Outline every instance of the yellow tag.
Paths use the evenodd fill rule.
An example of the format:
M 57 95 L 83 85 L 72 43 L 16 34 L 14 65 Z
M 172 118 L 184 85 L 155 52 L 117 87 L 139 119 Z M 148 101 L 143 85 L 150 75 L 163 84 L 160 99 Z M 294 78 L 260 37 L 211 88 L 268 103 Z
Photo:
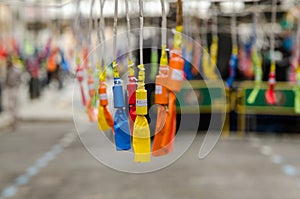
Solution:
M 180 49 L 181 51 L 182 40 L 182 36 L 181 34 L 183 30 L 183 26 L 176 26 L 176 31 L 174 37 L 174 49 Z
M 129 72 L 129 76 L 134 76 L 134 74 L 133 63 L 131 59 L 128 60 Z
M 113 61 L 114 77 L 115 78 L 119 78 L 119 73 L 117 68 L 117 64 L 116 61 Z
M 147 91 L 144 89 L 138 89 L 136 92 L 136 114 L 139 115 L 147 115 Z
M 233 46 L 232 50 L 232 54 L 237 55 L 238 53 L 238 48 L 235 44 L 235 46 Z
M 271 65 L 270 72 L 275 72 L 276 70 L 276 65 L 274 61 L 272 61 Z
M 166 51 L 166 47 L 164 44 L 162 47 L 162 52 L 160 60 L 160 66 L 168 66 L 168 60 Z

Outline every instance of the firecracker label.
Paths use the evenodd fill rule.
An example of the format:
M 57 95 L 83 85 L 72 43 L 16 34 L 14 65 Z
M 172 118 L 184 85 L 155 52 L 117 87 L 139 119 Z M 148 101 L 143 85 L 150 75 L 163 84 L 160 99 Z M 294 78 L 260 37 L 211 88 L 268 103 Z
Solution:
M 77 74 L 78 77 L 83 77 L 83 72 L 82 71 L 78 71 Z
M 89 90 L 93 90 L 95 88 L 93 84 L 89 84 L 88 86 Z
M 106 100 L 107 98 L 107 94 L 100 94 L 99 96 L 100 100 Z
M 146 99 L 144 100 L 136 100 L 136 106 L 141 107 L 146 107 L 147 105 L 147 100 Z
M 183 77 L 183 71 L 181 70 L 176 69 L 172 69 L 172 77 L 171 75 L 172 80 L 175 80 L 182 81 Z
M 155 90 L 155 94 L 162 94 L 162 86 L 160 85 L 156 85 Z

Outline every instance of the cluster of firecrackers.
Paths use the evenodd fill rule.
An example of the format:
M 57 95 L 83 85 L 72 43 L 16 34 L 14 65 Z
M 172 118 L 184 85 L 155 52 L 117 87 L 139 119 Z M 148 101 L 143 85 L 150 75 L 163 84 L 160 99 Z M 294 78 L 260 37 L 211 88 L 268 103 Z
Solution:
M 155 103 L 159 105 L 158 112 L 158 117 L 152 149 L 151 148 L 151 137 L 150 130 L 147 118 L 148 110 L 147 91 L 145 88 L 145 69 L 143 61 L 143 29 L 144 23 L 143 4 L 143 0 L 139 0 L 139 6 L 140 32 L 139 36 L 140 54 L 140 64 L 137 66 L 138 74 L 136 78 L 135 74 L 133 58 L 131 52 L 129 52 L 128 59 L 128 82 L 127 86 L 128 104 L 125 102 L 123 85 L 118 68 L 117 55 L 117 36 L 118 0 L 115 0 L 113 35 L 113 53 L 114 59 L 112 64 L 113 72 L 113 84 L 112 89 L 114 113 L 113 118 L 109 110 L 108 85 L 106 82 L 107 71 L 104 65 L 105 48 L 103 43 L 105 43 L 103 13 L 104 0 L 100 0 L 100 21 L 97 25 L 98 37 L 98 41 L 102 47 L 99 51 L 98 59 L 95 68 L 87 53 L 91 50 L 91 40 L 90 35 L 86 45 L 81 44 L 83 50 L 76 53 L 76 74 L 79 85 L 81 95 L 82 103 L 86 108 L 86 112 L 90 122 L 98 121 L 99 130 L 104 131 L 113 131 L 115 147 L 117 151 L 123 151 L 134 150 L 134 162 L 150 162 L 152 153 L 153 156 L 161 156 L 170 153 L 173 149 L 176 130 L 176 98 L 175 93 L 180 91 L 184 75 L 184 61 L 181 56 L 182 52 L 182 33 L 183 29 L 182 8 L 182 1 L 178 0 L 177 20 L 173 48 L 170 55 L 170 62 L 168 63 L 167 47 L 167 42 L 165 2 L 161 0 L 163 17 L 162 24 L 162 53 L 160 61 L 159 73 L 156 77 Z M 128 1 L 125 1 L 126 10 L 127 28 L 127 41 L 129 48 L 131 47 L 130 34 L 130 22 Z M 86 98 L 84 82 L 87 82 L 88 94 Z M 92 27 L 90 19 L 89 34 L 91 34 Z M 91 3 L 91 7 L 94 6 L 94 0 Z M 84 81 L 86 73 L 88 80 Z M 125 111 L 128 106 L 128 113 Z M 91 13 L 90 18 L 92 18 L 92 8 Z M 77 30 L 81 29 L 77 27 Z
M 127 66 L 127 85 L 123 85 L 118 66 L 117 51 L 118 0 L 114 0 L 113 47 L 113 61 L 111 65 L 113 70 L 113 83 L 112 90 L 114 114 L 110 114 L 108 93 L 110 88 L 106 82 L 108 66 L 105 66 L 105 42 L 103 10 L 105 0 L 100 0 L 100 22 L 97 22 L 97 34 L 100 45 L 97 62 L 93 72 L 92 63 L 87 56 L 91 46 L 89 42 L 81 53 L 76 53 L 77 67 L 76 73 L 82 98 L 82 103 L 85 107 L 90 122 L 98 121 L 99 131 L 111 131 L 114 137 L 114 143 L 117 151 L 134 151 L 134 162 L 151 162 L 151 157 L 164 156 L 173 151 L 176 131 L 176 93 L 180 92 L 184 78 L 191 79 L 197 74 L 196 70 L 202 68 L 205 79 L 212 81 L 219 80 L 216 71 L 216 65 L 218 53 L 218 45 L 217 12 L 214 6 L 212 18 L 212 41 L 209 48 L 207 44 L 207 28 L 208 21 L 204 18 L 201 36 L 198 40 L 202 43 L 203 52 L 200 48 L 195 49 L 193 57 L 193 44 L 186 42 L 185 48 L 182 36 L 183 28 L 182 1 L 178 0 L 177 5 L 176 25 L 172 47 L 170 52 L 167 48 L 167 19 L 164 0 L 161 0 L 162 13 L 161 44 L 161 54 L 158 72 L 147 74 L 143 62 L 143 43 L 144 17 L 143 0 L 139 0 L 139 18 L 140 22 L 139 37 L 139 65 L 135 66 L 133 56 L 129 49 Z M 252 63 L 251 68 L 255 75 L 255 85 L 247 101 L 250 105 L 254 103 L 261 88 L 262 80 L 262 60 L 256 42 L 258 14 L 254 12 L 253 19 L 253 40 L 249 49 L 249 56 Z M 157 117 L 153 141 L 151 146 L 151 132 L 147 118 L 149 103 L 146 98 L 149 94 L 145 88 L 145 80 L 146 74 L 155 79 L 155 103 L 157 107 Z M 228 89 L 232 88 L 236 77 L 236 70 L 238 66 L 238 46 L 236 17 L 233 13 L 231 20 L 232 53 L 229 63 L 229 78 L 224 82 Z M 272 105 L 276 104 L 275 88 L 276 78 L 276 65 L 274 59 L 274 35 L 271 34 L 270 52 L 271 56 L 271 67 L 269 77 L 269 87 L 265 94 L 266 102 Z M 300 67 L 297 63 L 296 71 L 295 102 L 295 111 L 300 113 Z M 131 49 L 129 9 L 128 0 L 125 1 L 127 29 L 127 46 Z M 86 99 L 84 91 L 84 78 L 85 70 L 87 75 L 88 98 Z M 273 0 L 272 23 L 276 22 L 276 0 Z M 187 62 L 193 62 L 192 66 L 187 64 L 182 57 L 182 48 L 188 56 Z M 158 53 L 153 51 L 153 62 L 158 61 Z M 185 68 L 189 68 L 191 77 L 187 75 Z M 128 101 L 124 96 L 126 88 Z M 95 0 L 93 0 L 91 6 L 93 6 Z

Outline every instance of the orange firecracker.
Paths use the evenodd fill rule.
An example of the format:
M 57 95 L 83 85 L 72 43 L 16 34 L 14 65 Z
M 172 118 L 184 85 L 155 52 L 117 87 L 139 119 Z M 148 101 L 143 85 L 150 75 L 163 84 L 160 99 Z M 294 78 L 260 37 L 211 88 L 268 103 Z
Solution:
M 87 113 L 89 117 L 90 122 L 96 121 L 97 119 L 95 112 L 95 108 L 92 106 L 93 98 L 96 92 L 95 88 L 94 81 L 91 75 L 89 75 L 88 82 L 88 87 L 89 97 L 90 97 L 86 106 L 87 112 Z

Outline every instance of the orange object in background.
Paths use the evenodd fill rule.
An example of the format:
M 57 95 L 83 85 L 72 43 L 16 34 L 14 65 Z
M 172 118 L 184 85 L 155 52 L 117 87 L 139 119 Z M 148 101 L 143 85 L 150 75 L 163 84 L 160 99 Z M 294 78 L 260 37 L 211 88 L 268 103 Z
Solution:
M 47 71 L 50 72 L 55 72 L 57 70 L 56 59 L 56 55 L 52 53 L 47 60 Z
M 86 69 L 88 69 L 88 48 L 87 47 L 83 47 L 82 55 L 83 61 L 83 67 Z
M 78 80 L 80 88 L 82 100 L 82 104 L 85 105 L 86 105 L 86 100 L 84 91 L 82 83 L 83 79 L 83 69 L 79 64 L 76 70 L 76 76 Z
M 86 106 L 87 112 L 89 119 L 90 122 L 93 122 L 97 120 L 97 117 L 95 111 L 95 107 L 92 106 L 93 98 L 96 93 L 93 77 L 92 79 L 92 75 L 89 75 L 88 80 L 88 85 L 89 99 Z
M 86 108 L 90 123 L 91 122 L 93 122 L 97 120 L 97 116 L 96 116 L 94 107 L 92 107 L 92 104 L 93 100 L 94 99 L 90 98 L 87 103 L 86 106 Z
M 100 83 L 98 89 L 99 97 L 100 101 L 100 105 L 103 106 L 107 106 L 108 104 L 108 100 L 106 86 L 104 82 L 100 81 Z
M 175 50 L 177 51 L 173 51 L 169 64 L 169 68 L 168 83 L 168 89 L 169 89 L 174 92 L 179 92 L 181 89 L 183 79 L 184 71 L 184 62 L 183 58 L 181 58 L 180 54 L 181 54 L 179 50 Z
M 269 76 L 269 87 L 265 94 L 265 98 L 267 103 L 271 105 L 275 105 L 276 103 L 276 97 L 275 92 L 274 88 L 275 90 L 276 80 L 276 65 L 274 61 L 271 64 L 271 66 Z
M 92 98 L 93 98 L 96 92 L 95 88 L 94 81 L 91 75 L 89 75 L 88 80 L 88 87 L 89 97 Z
M 114 133 L 114 129 L 113 124 L 114 126 L 114 121 L 112 116 L 108 108 L 108 99 L 106 86 L 105 82 L 101 81 L 100 82 L 98 88 L 99 98 L 99 102 L 100 100 L 99 106 L 102 106 L 103 108 L 103 112 L 104 117 L 107 124 L 112 130 L 113 134 Z M 98 117 L 98 119 L 104 119 L 99 117 Z M 98 113 L 98 114 L 102 114 L 102 113 Z
M 114 133 L 114 120 L 108 108 L 108 98 L 106 89 L 106 85 L 105 82 L 100 80 L 98 88 L 99 100 L 99 106 L 102 106 L 103 108 L 103 112 L 99 113 L 98 114 L 98 120 L 103 120 L 104 118 L 105 122 L 104 123 L 109 126 L 112 130 L 112 133 Z M 102 130 L 103 126 L 102 128 L 100 124 L 100 127 Z M 104 130 L 107 130 L 105 127 Z M 104 115 L 101 115 L 102 114 Z M 98 122 L 99 124 L 99 121 Z

